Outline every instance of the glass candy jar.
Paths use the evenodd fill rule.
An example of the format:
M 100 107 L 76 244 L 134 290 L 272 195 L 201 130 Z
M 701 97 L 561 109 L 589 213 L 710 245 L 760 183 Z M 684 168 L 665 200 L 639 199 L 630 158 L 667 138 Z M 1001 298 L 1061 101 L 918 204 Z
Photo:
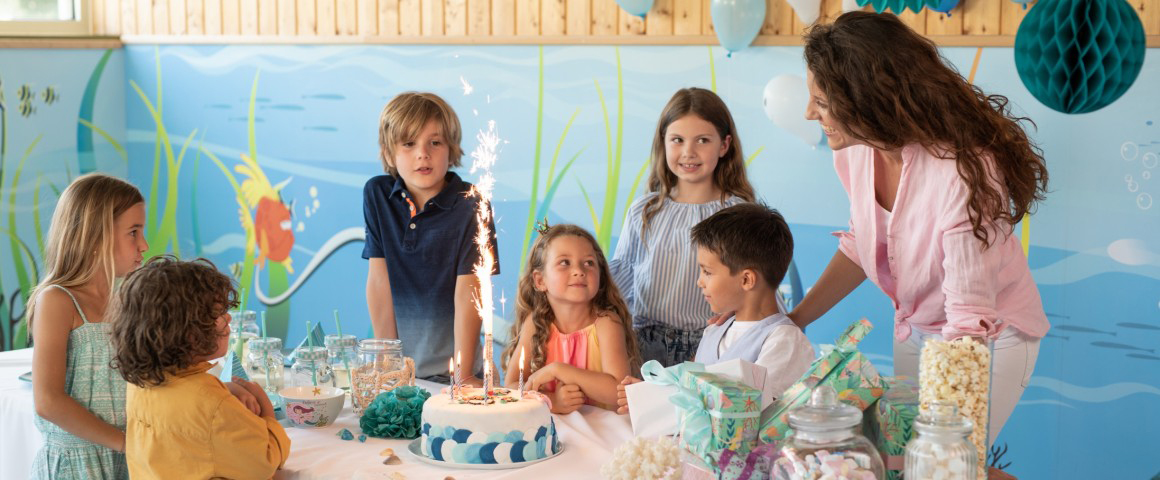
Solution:
M 231 316 L 230 325 L 229 351 L 236 351 L 239 342 L 241 342 L 242 348 L 239 359 L 243 362 L 243 366 L 249 367 L 248 362 L 249 341 L 261 337 L 261 332 L 257 320 L 257 312 L 250 310 L 237 310 L 229 312 Z
M 262 337 L 252 339 L 247 343 L 249 350 L 246 356 L 248 360 L 244 364 L 251 381 L 258 383 L 269 394 L 276 394 L 284 385 L 283 371 L 284 365 L 284 356 L 281 350 L 282 346 L 282 338 L 272 337 Z
M 976 462 L 977 476 L 984 479 L 987 475 L 988 434 L 990 413 L 990 389 L 994 343 L 991 339 L 965 336 L 949 341 L 944 340 L 941 334 L 926 334 L 920 337 L 922 344 L 919 362 L 920 410 L 936 404 L 949 404 L 957 407 L 957 413 L 969 420 L 973 427 L 968 438 L 976 450 Z
M 334 372 L 336 387 L 349 390 L 353 374 L 360 362 L 358 351 L 358 339 L 353 335 L 343 335 L 331 334 L 326 336 L 324 341 L 327 351 L 327 360 Z
M 969 437 L 972 431 L 972 422 L 959 414 L 956 406 L 949 404 L 937 403 L 924 410 L 914 422 L 914 429 L 917 435 L 906 445 L 904 478 L 921 479 L 971 480 L 976 477 L 977 452 Z
M 309 346 L 303 346 L 296 349 L 294 353 L 294 361 L 291 367 L 291 381 L 290 386 L 334 386 L 333 370 L 327 361 L 327 351 L 325 347 Z
M 401 339 L 365 339 L 360 342 L 358 349 L 360 361 L 354 372 L 352 390 L 356 413 L 360 415 L 379 393 L 389 391 L 400 385 L 410 384 L 413 379 L 413 367 L 408 359 L 403 358 Z
M 789 424 L 793 431 L 783 442 L 774 462 L 771 478 L 777 480 L 808 480 L 821 479 L 876 480 L 884 477 L 884 466 L 879 453 L 872 443 L 860 433 L 862 412 L 855 407 L 839 402 L 836 393 L 832 387 L 824 385 L 814 389 L 807 404 L 793 409 L 788 415 Z

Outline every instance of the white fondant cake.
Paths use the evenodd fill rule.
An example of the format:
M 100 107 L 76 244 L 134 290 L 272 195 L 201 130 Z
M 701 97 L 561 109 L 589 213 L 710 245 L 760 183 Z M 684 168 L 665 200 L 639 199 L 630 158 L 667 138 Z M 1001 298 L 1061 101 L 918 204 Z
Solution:
M 487 405 L 482 404 L 482 388 L 466 388 L 460 398 L 454 400 L 447 394 L 433 395 L 424 404 L 422 414 L 421 441 L 422 454 L 435 460 L 466 464 L 500 464 L 526 462 L 551 456 L 560 450 L 552 416 L 546 403 L 536 396 L 516 400 L 516 394 L 505 389 L 493 389 L 499 401 Z

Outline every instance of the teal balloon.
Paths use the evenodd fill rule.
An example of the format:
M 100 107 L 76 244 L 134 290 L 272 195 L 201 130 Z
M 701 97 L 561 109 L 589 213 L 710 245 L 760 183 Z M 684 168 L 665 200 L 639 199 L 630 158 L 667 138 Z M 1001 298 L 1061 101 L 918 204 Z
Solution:
M 626 12 L 632 15 L 643 17 L 651 10 L 654 0 L 617 0 L 618 5 Z
M 959 0 L 940 0 L 934 5 L 929 6 L 930 9 L 940 13 L 948 14 L 952 10 L 959 4 Z
M 1145 32 L 1137 13 L 1128 3 L 1121 0 L 1040 0 L 1028 13 L 1018 28 L 1015 43 L 1015 62 L 1020 79 L 1035 98 L 1045 105 L 1061 113 L 1076 114 L 1097 111 L 1121 97 L 1135 81 L 1143 66 L 1145 53 Z
M 720 44 L 728 51 L 728 55 L 745 48 L 750 45 L 759 32 L 764 21 L 766 10 L 766 0 L 712 0 L 710 7 L 712 22 Z
M 924 8 L 932 8 L 939 7 L 945 0 L 855 0 L 859 7 L 870 5 L 878 14 L 888 10 L 896 14 L 900 14 L 907 10 L 919 13 Z M 947 9 L 948 12 L 953 6 Z M 992 0 L 982 0 L 986 2 Z

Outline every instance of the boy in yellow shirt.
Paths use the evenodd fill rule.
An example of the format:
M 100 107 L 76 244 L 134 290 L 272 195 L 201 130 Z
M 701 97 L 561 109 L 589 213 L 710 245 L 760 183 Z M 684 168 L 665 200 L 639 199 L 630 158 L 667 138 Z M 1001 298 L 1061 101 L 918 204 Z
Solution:
M 211 359 L 223 356 L 228 348 L 229 310 L 237 305 L 236 293 L 229 278 L 219 272 L 206 260 L 183 262 L 167 256 L 157 257 L 128 276 L 118 291 L 113 313 L 113 365 L 128 382 L 127 405 L 126 459 L 132 479 L 186 478 L 191 479 L 226 478 L 248 479 L 271 478 L 290 454 L 290 439 L 275 418 L 273 405 L 258 384 L 237 379 L 229 386 L 208 373 Z

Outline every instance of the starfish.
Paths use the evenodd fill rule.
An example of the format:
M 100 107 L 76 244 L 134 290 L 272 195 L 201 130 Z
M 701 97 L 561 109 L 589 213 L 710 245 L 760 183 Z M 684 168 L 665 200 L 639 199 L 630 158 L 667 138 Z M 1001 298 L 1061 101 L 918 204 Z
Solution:
M 312 392 L 316 396 L 321 394 L 321 392 L 320 388 L 315 387 Z

